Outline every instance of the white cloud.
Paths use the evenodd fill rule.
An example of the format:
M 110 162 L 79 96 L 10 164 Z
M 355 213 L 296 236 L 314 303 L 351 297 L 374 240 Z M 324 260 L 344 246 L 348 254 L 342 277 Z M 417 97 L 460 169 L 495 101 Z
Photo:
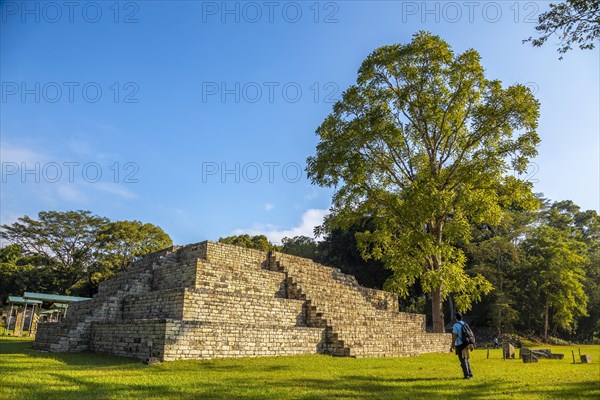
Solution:
M 56 190 L 56 193 L 60 199 L 70 202 L 75 203 L 87 203 L 88 199 L 86 195 L 73 184 L 65 184 L 63 185 L 59 185 Z
M 310 192 L 307 193 L 304 197 L 305 200 L 312 200 L 317 198 L 319 194 L 315 188 L 313 187 Z
M 270 203 L 266 203 L 264 207 L 266 211 L 269 211 L 273 209 L 274 207 L 274 205 Z
M 127 199 L 131 199 L 136 197 L 136 194 L 131 191 L 122 185 L 117 184 L 113 183 L 107 183 L 100 182 L 92 185 L 95 189 Z
M 280 243 L 283 237 L 305 236 L 314 237 L 314 228 L 322 224 L 324 217 L 330 212 L 326 209 L 309 209 L 302 215 L 302 219 L 299 225 L 288 229 L 279 229 L 275 226 L 271 224 L 255 224 L 252 228 L 246 229 L 236 229 L 234 232 L 235 235 L 245 234 L 256 235 L 264 234 L 272 243 Z
M 31 148 L 12 144 L 5 140 L 1 140 L 0 143 L 0 159 L 3 163 L 7 163 L 11 162 L 19 164 L 20 169 L 23 162 L 28 169 L 33 169 L 36 163 L 40 163 L 48 160 L 48 156 Z

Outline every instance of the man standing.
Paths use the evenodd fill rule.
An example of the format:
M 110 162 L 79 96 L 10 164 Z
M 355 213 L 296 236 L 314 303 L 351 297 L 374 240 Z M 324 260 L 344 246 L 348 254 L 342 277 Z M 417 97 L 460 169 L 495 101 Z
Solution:
M 452 343 L 451 352 L 453 346 L 459 359 L 463 373 L 465 379 L 471 379 L 473 375 L 470 365 L 469 358 L 470 345 L 463 343 L 463 325 L 466 323 L 462 321 L 462 314 L 458 312 L 455 315 L 455 323 L 452 330 Z

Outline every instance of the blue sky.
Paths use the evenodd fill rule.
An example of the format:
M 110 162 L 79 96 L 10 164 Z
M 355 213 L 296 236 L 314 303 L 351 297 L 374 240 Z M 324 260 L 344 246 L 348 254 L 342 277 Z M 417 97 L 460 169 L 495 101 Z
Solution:
M 314 131 L 331 110 L 332 102 L 354 81 L 361 61 L 379 45 L 410 42 L 412 34 L 422 29 L 442 36 L 458 53 L 472 47 L 480 52 L 488 78 L 500 79 L 507 86 L 518 82 L 530 86 L 542 104 L 538 131 L 542 141 L 527 178 L 535 182 L 535 190 L 554 200 L 571 199 L 585 209 L 599 209 L 599 152 L 599 51 L 571 51 L 559 62 L 554 41 L 539 49 L 520 42 L 534 33 L 536 15 L 548 8 L 548 2 L 275 1 L 271 2 L 165 2 L 157 1 L 76 3 L 5 1 L 1 3 L 0 71 L 2 86 L 0 112 L 2 178 L 0 214 L 1 224 L 13 223 L 21 215 L 35 216 L 41 210 L 87 209 L 114 220 L 135 219 L 160 225 L 179 245 L 239 233 L 265 233 L 276 243 L 283 236 L 310 234 L 330 206 L 332 190 L 312 186 L 303 172 L 306 157 L 314 154 L 317 138 Z

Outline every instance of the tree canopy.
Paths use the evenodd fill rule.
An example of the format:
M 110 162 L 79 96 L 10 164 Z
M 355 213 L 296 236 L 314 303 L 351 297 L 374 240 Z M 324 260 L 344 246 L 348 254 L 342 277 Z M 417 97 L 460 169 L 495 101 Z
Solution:
M 21 217 L 11 225 L 3 225 L 0 236 L 11 243 L 18 244 L 27 255 L 36 255 L 42 257 L 51 263 L 57 274 L 63 277 L 68 290 L 81 280 L 95 261 L 100 243 L 99 233 L 108 226 L 109 222 L 107 218 L 97 216 L 88 211 L 79 210 L 62 212 L 54 211 L 43 211 L 39 213 L 37 220 L 26 216 Z
M 129 265 L 137 258 L 143 255 L 166 248 L 172 245 L 172 240 L 160 227 L 147 223 L 143 223 L 139 221 L 118 221 L 108 224 L 99 234 L 99 238 L 101 242 L 101 249 L 103 253 L 103 258 L 112 265 L 122 270 L 126 270 Z
M 600 0 L 568 0 L 558 4 L 550 4 L 550 10 L 539 15 L 538 20 L 538 25 L 535 29 L 542 34 L 537 38 L 530 37 L 523 42 L 530 42 L 534 47 L 539 47 L 545 44 L 547 40 L 556 35 L 560 42 L 558 50 L 561 60 L 563 54 L 571 50 L 573 45 L 577 46 L 581 49 L 594 49 L 597 41 L 600 36 Z
M 144 224 L 138 221 L 120 221 L 112 222 L 107 218 L 93 215 L 91 211 L 80 210 L 63 212 L 55 211 L 41 211 L 36 219 L 26 216 L 21 217 L 11 225 L 2 225 L 0 236 L 12 244 L 1 249 L 2 273 L 5 279 L 23 284 L 11 284 L 12 288 L 24 287 L 31 291 L 39 290 L 69 294 L 78 294 L 88 296 L 94 294 L 98 283 L 120 271 L 127 269 L 137 257 L 173 245 L 170 237 L 160 228 L 151 224 Z M 11 293 L 7 292 L 0 294 L 3 297 Z
M 500 81 L 486 79 L 479 55 L 473 48 L 457 55 L 440 37 L 419 31 L 410 43 L 377 48 L 363 63 L 358 72 L 357 84 L 347 89 L 317 131 L 320 140 L 316 155 L 307 159 L 308 176 L 314 184 L 336 188 L 331 212 L 318 232 L 322 233 L 340 227 L 347 227 L 361 218 L 371 218 L 374 227 L 372 231 L 356 234 L 363 257 L 381 260 L 393 273 L 386 287 L 406 296 L 409 287 L 418 279 L 424 290 L 431 292 L 434 331 L 444 331 L 442 302 L 450 293 L 454 293 L 458 309 L 465 311 L 492 287 L 482 275 L 469 275 L 464 271 L 465 255 L 459 245 L 470 241 L 472 224 L 497 222 L 502 218 L 504 206 L 514 203 L 533 208 L 537 205 L 529 183 L 508 174 L 511 169 L 520 174 L 525 172 L 530 158 L 536 155 L 539 103 L 525 86 L 517 84 L 504 88 Z
M 297 256 L 311 259 L 316 260 L 318 259 L 318 245 L 314 239 L 306 236 L 296 236 L 292 238 L 286 237 L 282 238 L 282 243 L 281 252 Z
M 218 241 L 222 243 L 234 245 L 254 249 L 266 251 L 277 250 L 278 248 L 277 246 L 271 243 L 265 235 L 259 235 L 251 236 L 247 234 L 242 234 L 240 235 L 236 235 L 225 237 L 221 237 Z

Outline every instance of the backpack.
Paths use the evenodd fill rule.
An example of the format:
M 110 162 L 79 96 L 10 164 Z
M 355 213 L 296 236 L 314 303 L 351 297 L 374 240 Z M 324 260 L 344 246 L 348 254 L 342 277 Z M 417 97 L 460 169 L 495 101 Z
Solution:
M 462 329 L 462 333 L 461 337 L 463 345 L 470 345 L 475 346 L 475 337 L 470 327 L 465 322 L 461 321 Z

